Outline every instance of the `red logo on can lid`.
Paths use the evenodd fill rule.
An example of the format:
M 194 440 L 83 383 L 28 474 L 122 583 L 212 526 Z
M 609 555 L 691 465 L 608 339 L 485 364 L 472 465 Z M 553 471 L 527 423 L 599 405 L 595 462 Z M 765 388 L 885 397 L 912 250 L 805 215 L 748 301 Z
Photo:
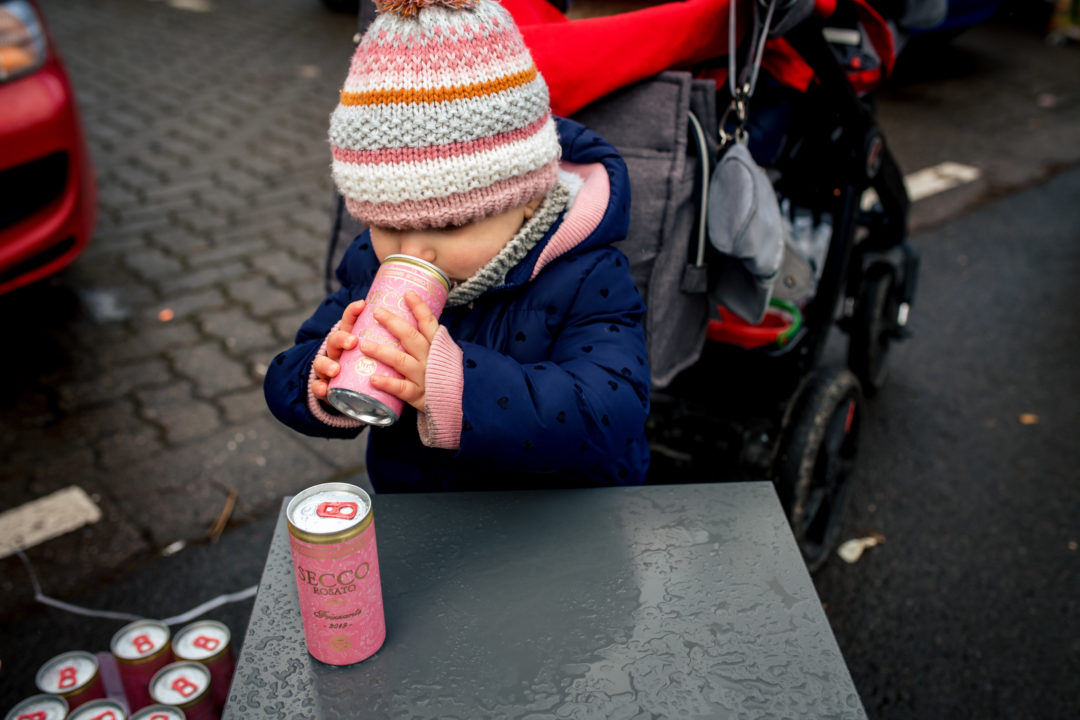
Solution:
M 358 504 L 354 502 L 322 502 L 317 506 L 316 513 L 319 517 L 350 520 L 355 518 L 358 512 Z

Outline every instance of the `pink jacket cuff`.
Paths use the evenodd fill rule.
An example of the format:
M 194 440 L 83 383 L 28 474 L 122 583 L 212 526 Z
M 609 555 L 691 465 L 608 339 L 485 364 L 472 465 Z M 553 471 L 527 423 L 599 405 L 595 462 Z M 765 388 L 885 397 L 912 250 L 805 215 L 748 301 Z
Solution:
M 463 365 L 463 353 L 460 347 L 453 341 L 445 327 L 440 326 L 436 334 L 428 357 L 425 375 L 425 399 L 426 413 L 418 413 L 418 429 L 421 440 L 428 447 L 453 450 L 459 448 L 462 419 L 462 398 L 464 386 Z
M 315 395 L 311 389 L 311 384 L 318 378 L 312 363 L 309 372 L 307 390 L 307 406 L 312 415 L 322 423 L 331 427 L 342 428 L 355 428 L 364 426 L 366 423 L 339 413 L 326 404 Z M 317 352 L 316 357 L 326 354 L 326 346 L 327 342 L 325 339 Z M 332 327 L 328 335 L 338 329 L 340 322 Z

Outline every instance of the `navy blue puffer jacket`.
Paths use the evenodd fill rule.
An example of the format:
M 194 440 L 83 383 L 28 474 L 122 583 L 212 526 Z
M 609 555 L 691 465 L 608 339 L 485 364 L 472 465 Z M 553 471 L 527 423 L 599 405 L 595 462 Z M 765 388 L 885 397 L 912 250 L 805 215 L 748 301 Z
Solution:
M 509 489 L 644 483 L 649 457 L 643 426 L 648 413 L 649 374 L 643 326 L 644 305 L 631 277 L 626 257 L 610 244 L 626 236 L 631 192 L 624 162 L 611 145 L 578 123 L 558 118 L 563 168 L 585 179 L 572 204 L 543 240 L 508 274 L 505 283 L 487 291 L 468 306 L 446 308 L 439 321 L 462 352 L 462 416 L 459 448 L 450 450 L 426 447 L 420 440 L 415 410 L 408 406 L 395 426 L 370 429 L 367 463 L 376 492 Z M 337 271 L 342 284 L 299 329 L 295 345 L 270 362 L 264 385 L 267 403 L 278 420 L 306 435 L 354 438 L 360 429 L 329 427 L 312 414 L 308 406 L 307 381 L 313 358 L 348 303 L 364 297 L 379 265 L 366 232 L 354 240 Z

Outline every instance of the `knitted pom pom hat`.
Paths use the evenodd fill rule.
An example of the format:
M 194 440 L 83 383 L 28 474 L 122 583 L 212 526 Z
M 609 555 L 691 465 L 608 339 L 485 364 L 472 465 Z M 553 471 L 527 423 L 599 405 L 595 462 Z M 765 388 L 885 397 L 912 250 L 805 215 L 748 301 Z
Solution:
M 464 224 L 517 207 L 543 195 L 555 185 L 560 148 L 549 106 L 549 92 L 510 14 L 494 0 L 375 0 L 378 14 L 361 39 L 330 122 L 333 179 L 351 215 L 374 226 L 394 228 L 433 228 Z

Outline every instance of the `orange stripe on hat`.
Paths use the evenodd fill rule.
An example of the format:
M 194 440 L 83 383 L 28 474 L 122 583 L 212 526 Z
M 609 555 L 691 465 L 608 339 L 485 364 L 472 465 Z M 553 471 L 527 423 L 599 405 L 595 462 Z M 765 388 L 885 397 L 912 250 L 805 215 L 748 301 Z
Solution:
M 538 75 L 537 68 L 533 64 L 528 69 L 492 80 L 451 87 L 424 89 L 409 88 L 401 89 L 385 89 L 356 92 L 341 91 L 340 104 L 347 106 L 361 106 L 385 104 L 406 104 L 435 103 L 481 97 L 501 92 L 526 85 L 536 79 Z

